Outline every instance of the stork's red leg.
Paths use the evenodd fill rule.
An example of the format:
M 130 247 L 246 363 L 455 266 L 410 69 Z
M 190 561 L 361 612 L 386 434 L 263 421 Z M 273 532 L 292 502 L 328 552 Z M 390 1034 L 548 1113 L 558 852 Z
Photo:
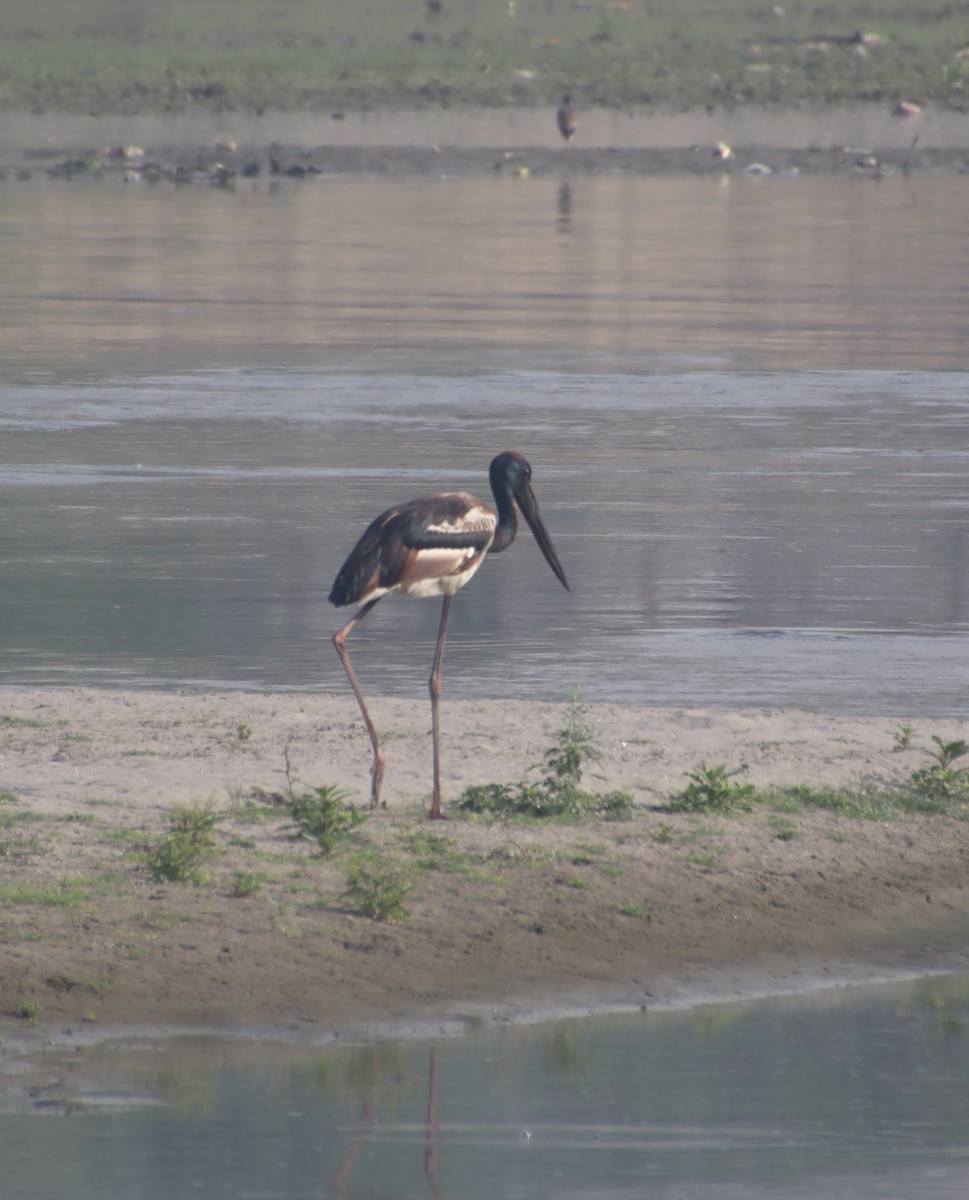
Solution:
M 354 693 L 370 738 L 373 751 L 373 763 L 371 773 L 371 808 L 377 807 L 384 774 L 384 759 L 376 728 L 367 708 L 363 694 L 351 663 L 345 643 L 347 637 L 376 604 L 381 596 L 369 601 L 361 607 L 351 620 L 333 635 L 333 643 L 339 655 Z
M 433 771 L 433 783 L 432 804 L 429 814 L 429 819 L 444 819 L 441 807 L 439 703 L 440 693 L 440 671 L 442 662 L 450 604 L 452 599 L 451 594 L 445 592 L 433 665 L 429 683 L 432 717 Z

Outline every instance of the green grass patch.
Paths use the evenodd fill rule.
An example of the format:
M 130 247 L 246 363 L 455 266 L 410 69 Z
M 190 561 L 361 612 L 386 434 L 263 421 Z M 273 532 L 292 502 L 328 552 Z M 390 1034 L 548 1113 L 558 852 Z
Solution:
M 177 882 L 201 885 L 209 881 L 205 868 L 218 854 L 214 831 L 219 815 L 210 801 L 205 805 L 176 806 L 172 811 L 169 831 L 151 840 L 146 851 L 146 864 L 150 877 L 157 882 Z
M 703 869 L 713 869 L 718 865 L 724 852 L 722 847 L 692 851 L 683 855 L 683 861 Z
M 792 841 L 797 839 L 800 835 L 800 831 L 795 822 L 788 817 L 780 815 L 775 815 L 768 817 L 768 824 L 774 829 L 776 837 L 782 841 Z
M 788 812 L 813 808 L 836 813 L 853 819 L 886 821 L 898 819 L 904 815 L 942 813 L 946 807 L 916 792 L 905 789 L 871 788 L 862 787 L 852 788 L 817 787 L 807 784 L 800 784 L 764 794 L 764 802 L 776 805 Z
M 378 856 L 373 855 L 352 860 L 346 870 L 346 884 L 341 898 L 350 906 L 375 921 L 384 922 L 405 920 L 409 914 L 403 902 L 416 883 L 411 869 L 403 864 Z
M 0 104 L 11 109 L 118 113 L 280 109 L 317 111 L 554 104 L 567 88 L 580 105 L 685 109 L 753 104 L 796 106 L 910 98 L 965 111 L 969 78 L 966 61 L 957 55 L 967 42 L 965 12 L 959 5 L 937 6 L 931 13 L 908 0 L 850 1 L 825 8 L 787 4 L 776 9 L 758 0 L 713 5 L 707 0 L 660 0 L 625 11 L 605 0 L 577 6 L 574 0 L 518 1 L 446 0 L 436 13 L 423 3 L 397 0 L 290 0 L 273 5 L 260 0 L 234 0 L 231 6 L 172 0 L 160 5 L 137 0 L 121 5 L 104 0 L 5 0 L 0 48 Z M 876 33 L 884 40 L 861 42 L 862 33 Z
M 46 852 L 48 849 L 37 836 L 0 836 L 0 859 L 11 861 L 22 861 Z
M 258 788 L 247 793 L 230 795 L 230 803 L 226 811 L 227 815 L 240 823 L 257 825 L 280 819 L 285 813 L 283 797 L 268 793 Z
M 0 880 L 0 908 L 23 906 L 39 906 L 75 910 L 93 898 L 121 894 L 125 885 L 114 875 L 85 877 L 62 877 L 41 885 L 33 885 Z
M 61 728 L 69 726 L 70 722 L 66 719 L 55 719 L 28 717 L 13 713 L 5 712 L 0 714 L 0 725 L 38 730 L 42 729 Z
M 234 873 L 231 884 L 231 895 L 237 898 L 245 898 L 257 894 L 271 878 L 267 873 L 241 869 Z

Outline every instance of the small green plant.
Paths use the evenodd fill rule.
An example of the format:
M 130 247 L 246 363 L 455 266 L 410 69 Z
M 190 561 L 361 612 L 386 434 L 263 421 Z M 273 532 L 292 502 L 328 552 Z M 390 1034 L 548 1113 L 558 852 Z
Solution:
M 910 783 L 915 792 L 926 799 L 930 804 L 943 808 L 956 804 L 969 802 L 969 772 L 964 768 L 953 768 L 952 763 L 969 753 L 969 744 L 963 740 L 946 741 L 933 734 L 932 739 L 936 749 L 927 752 L 931 760 L 930 764 L 913 772 Z
M 602 756 L 593 743 L 599 731 L 595 725 L 582 720 L 578 692 L 574 692 L 565 723 L 555 734 L 555 744 L 546 752 L 545 761 L 548 772 L 544 781 L 550 790 L 558 789 L 565 790 L 578 787 L 586 763 L 600 761 Z
M 176 806 L 172 811 L 169 830 L 150 842 L 146 854 L 147 868 L 152 879 L 159 882 L 187 882 L 199 885 L 208 880 L 203 867 L 217 855 L 214 831 L 219 815 L 210 801 L 204 805 Z
M 894 735 L 893 744 L 893 750 L 897 752 L 905 751 L 911 748 L 911 742 L 913 731 L 912 725 L 906 723 L 900 723 Z
M 233 877 L 231 887 L 231 894 L 237 898 L 244 898 L 256 894 L 268 882 L 269 876 L 264 872 L 255 872 L 248 870 L 238 870 Z
M 779 815 L 775 815 L 768 818 L 768 824 L 774 828 L 778 840 L 785 841 L 792 841 L 796 839 L 800 836 L 800 832 L 795 822 L 788 817 Z
M 423 830 L 418 830 L 405 835 L 403 839 L 403 848 L 415 858 L 416 867 L 421 870 L 461 870 L 469 867 L 470 855 L 457 850 L 448 837 Z
M 936 735 L 931 735 L 936 747 L 935 751 L 928 751 L 934 760 L 935 764 L 944 769 L 948 769 L 955 760 L 969 753 L 969 744 L 964 740 L 954 740 L 950 742 L 945 742 Z
M 668 806 L 671 811 L 686 811 L 698 813 L 729 813 L 738 810 L 751 811 L 757 797 L 756 788 L 751 784 L 731 783 L 732 777 L 740 773 L 743 768 L 730 772 L 722 765 L 709 766 L 702 762 L 700 766 L 688 775 L 690 781 L 686 787 L 670 796 Z
M 632 918 L 644 918 L 648 916 L 649 908 L 644 902 L 624 901 L 616 903 L 616 911 L 624 916 Z
M 402 865 L 388 860 L 373 858 L 359 858 L 348 864 L 343 899 L 373 920 L 383 922 L 406 919 L 409 914 L 403 902 L 414 885 L 414 879 L 409 869 Z
M 564 874 L 557 877 L 555 882 L 561 886 L 575 890 L 588 890 L 591 886 L 590 881 L 577 875 L 572 875 Z
M 342 789 L 331 785 L 317 787 L 308 792 L 294 795 L 291 801 L 291 811 L 300 836 L 316 841 L 322 857 L 331 857 L 341 840 L 352 830 L 367 820 L 367 813 L 346 802 L 347 793 Z
M 43 1005 L 35 1001 L 25 1001 L 19 1005 L 16 1011 L 16 1015 L 21 1019 L 32 1024 L 38 1020 L 44 1009 Z
M 487 812 L 496 815 L 522 815 L 540 818 L 553 817 L 578 818 L 589 815 L 598 815 L 607 819 L 627 818 L 633 806 L 632 796 L 626 791 L 615 791 L 605 794 L 588 792 L 580 786 L 586 763 L 600 761 L 601 754 L 592 742 L 599 730 L 583 719 L 577 691 L 573 696 L 565 724 L 554 735 L 555 741 L 544 757 L 545 774 L 539 783 L 500 784 L 494 783 L 467 787 L 458 802 L 459 810 L 475 813 Z
M 683 861 L 704 869 L 712 869 L 718 864 L 723 854 L 723 848 L 719 847 L 706 851 L 695 851 L 687 853 L 683 857 Z

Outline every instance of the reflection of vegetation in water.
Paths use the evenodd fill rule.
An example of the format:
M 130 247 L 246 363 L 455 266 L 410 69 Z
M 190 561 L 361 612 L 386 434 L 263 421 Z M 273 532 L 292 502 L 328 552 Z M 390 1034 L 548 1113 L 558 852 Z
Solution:
M 568 1027 L 557 1027 L 544 1041 L 545 1055 L 549 1068 L 561 1077 L 573 1077 L 581 1074 L 580 1051 L 580 1043 L 577 1029 L 573 1023 Z
M 965 1029 L 965 1011 L 969 1005 L 969 975 L 936 975 L 917 981 L 910 1011 L 924 1005 L 933 1016 L 936 1031 L 941 1034 L 962 1034 Z
M 200 1117 L 212 1115 L 218 1109 L 220 1100 L 215 1069 L 208 1067 L 173 1067 L 157 1073 L 154 1077 L 155 1089 L 166 1105 L 179 1115 Z
M 443 5 L 404 4 L 397 0 L 290 0 L 271 6 L 260 0 L 233 0 L 229 22 L 223 6 L 168 0 L 164 6 L 133 0 L 122 9 L 103 0 L 6 0 L 0 56 L 4 108 L 99 112 L 180 111 L 202 106 L 217 110 L 312 110 L 556 103 L 566 85 L 580 105 L 697 107 L 723 105 L 915 100 L 963 109 L 969 84 L 963 12 L 955 5 L 929 12 L 911 0 L 881 0 L 876 8 L 848 3 L 825 10 L 744 0 L 713 6 L 699 0 L 668 0 L 627 6 L 604 2 L 578 6 L 571 0 L 512 5 L 471 0 L 447 0 Z
M 348 1054 L 346 1062 L 346 1102 L 348 1110 L 353 1116 L 368 1115 L 373 1116 L 375 1107 L 379 1104 L 385 1117 L 392 1117 L 411 1091 L 414 1077 L 408 1068 L 408 1051 L 401 1045 L 390 1042 L 356 1047 Z

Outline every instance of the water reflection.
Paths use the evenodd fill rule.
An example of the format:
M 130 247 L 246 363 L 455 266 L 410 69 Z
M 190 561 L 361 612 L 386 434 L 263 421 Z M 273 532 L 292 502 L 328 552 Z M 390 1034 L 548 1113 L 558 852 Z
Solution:
M 570 238 L 562 239 L 548 214 L 563 218 L 563 180 L 502 177 L 484 180 L 425 181 L 329 180 L 272 191 L 260 183 L 238 191 L 82 185 L 13 187 L 4 193 L 5 290 L 0 305 L 4 380 L 89 371 L 105 378 L 127 369 L 172 371 L 190 366 L 314 365 L 324 369 L 354 358 L 386 371 L 421 362 L 434 369 L 483 370 L 496 365 L 649 372 L 680 362 L 789 372 L 825 369 L 964 369 L 966 225 L 962 178 L 872 181 L 567 178 Z
M 455 1040 L 323 1048 L 254 1046 L 216 1041 L 92 1048 L 72 1051 L 74 1120 L 60 1127 L 56 1157 L 41 1151 L 51 1127 L 25 1111 L 0 1114 L 0 1143 L 12 1200 L 41 1194 L 176 1196 L 196 1191 L 268 1196 L 398 1197 L 588 1196 L 839 1198 L 913 1194 L 931 1200 L 963 1195 L 969 1180 L 969 1070 L 965 1023 L 969 1007 L 969 979 L 940 976 L 916 982 L 825 992 L 807 996 L 497 1030 Z M 65 1089 L 63 1079 L 31 1100 L 33 1111 L 52 1111 L 44 1102 Z

